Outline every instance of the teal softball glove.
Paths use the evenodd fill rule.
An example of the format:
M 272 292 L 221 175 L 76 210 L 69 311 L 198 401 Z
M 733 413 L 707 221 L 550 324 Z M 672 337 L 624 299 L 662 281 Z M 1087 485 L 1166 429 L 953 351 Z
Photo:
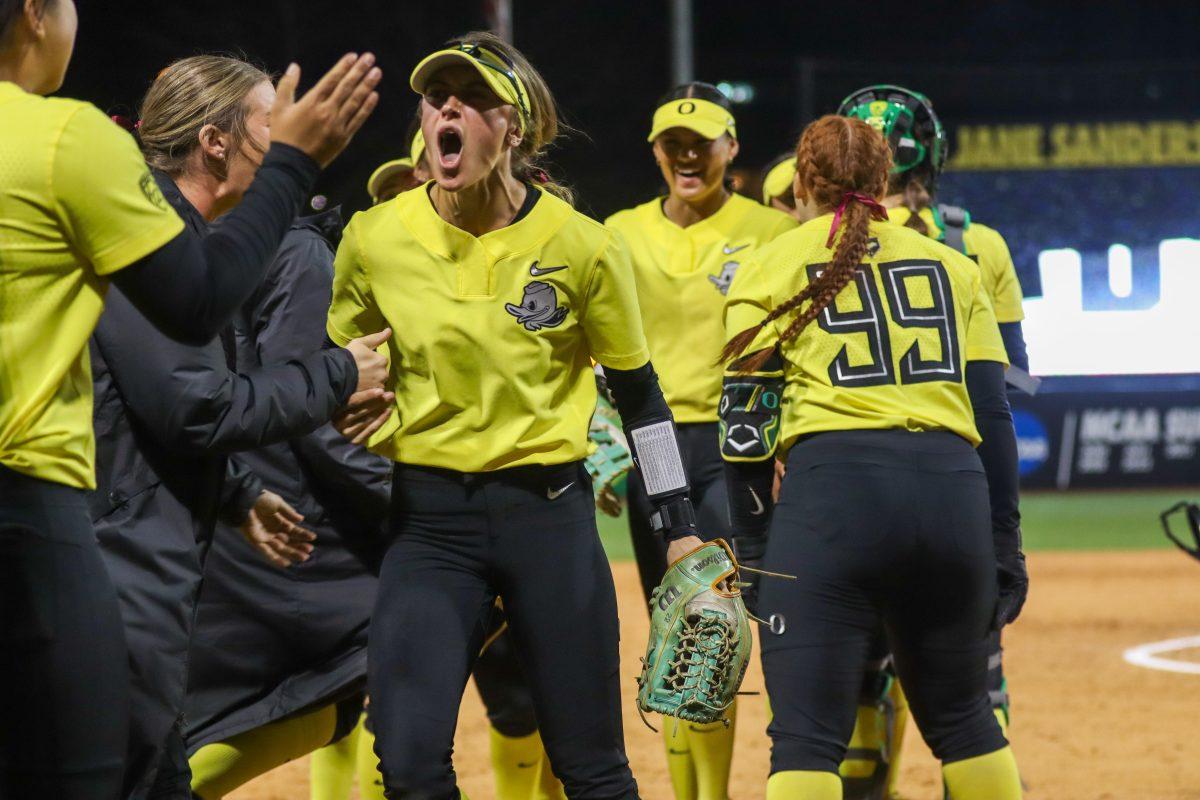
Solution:
M 650 598 L 651 626 L 648 647 L 639 679 L 638 711 L 651 711 L 699 723 L 709 723 L 724 719 L 724 713 L 732 703 L 743 680 L 752 650 L 751 624 L 737 588 L 727 592 L 724 587 L 735 585 L 737 565 L 725 541 L 716 540 L 701 546 L 671 565 Z
M 594 452 L 585 459 L 585 466 L 591 478 L 598 510 L 609 516 L 616 517 L 622 513 L 627 476 L 633 468 L 633 462 L 627 440 L 622 429 L 620 417 L 605 395 L 601 393 L 589 427 L 589 440 L 594 446 Z

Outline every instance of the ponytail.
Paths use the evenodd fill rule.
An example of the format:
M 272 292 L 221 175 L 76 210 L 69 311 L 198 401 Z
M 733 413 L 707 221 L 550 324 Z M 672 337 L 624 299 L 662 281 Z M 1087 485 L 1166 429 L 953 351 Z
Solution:
M 868 250 L 871 219 L 887 220 L 887 213 L 877 199 L 885 189 L 892 159 L 886 142 L 878 132 L 859 120 L 827 115 L 811 124 L 804 132 L 797 147 L 797 170 L 803 199 L 811 198 L 821 206 L 835 211 L 826 247 L 834 247 L 834 255 L 828 266 L 801 290 L 767 314 L 762 322 L 735 335 L 722 350 L 720 361 L 726 363 L 738 358 L 752 344 L 767 325 L 809 303 L 780 334 L 778 345 L 795 339 L 807 325 L 819 316 L 853 278 Z M 738 373 L 757 372 L 771 355 L 772 348 L 764 348 L 738 363 Z
M 903 188 L 903 204 L 909 210 L 910 215 L 904 226 L 914 229 L 923 235 L 929 236 L 929 227 L 920 215 L 921 211 L 931 206 L 932 198 L 930 193 L 919 178 L 912 176 L 905 184 Z

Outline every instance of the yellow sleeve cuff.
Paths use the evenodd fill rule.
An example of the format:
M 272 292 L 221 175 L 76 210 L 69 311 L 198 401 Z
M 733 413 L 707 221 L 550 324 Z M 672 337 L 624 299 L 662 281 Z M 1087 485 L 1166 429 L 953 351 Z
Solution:
M 117 245 L 93 256 L 92 266 L 98 275 L 109 275 L 126 267 L 157 251 L 181 233 L 185 224 L 176 214 L 171 214 L 162 225 L 157 226 L 139 236 L 124 240 Z
M 636 352 L 626 355 L 616 355 L 594 354 L 594 358 L 604 367 L 620 370 L 630 370 L 639 368 L 650 361 L 648 348 L 643 348 Z

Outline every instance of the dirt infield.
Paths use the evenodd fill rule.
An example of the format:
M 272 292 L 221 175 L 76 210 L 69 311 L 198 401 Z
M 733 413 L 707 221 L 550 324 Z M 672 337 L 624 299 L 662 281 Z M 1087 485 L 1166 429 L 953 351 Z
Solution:
M 1123 650 L 1140 644 L 1200 634 L 1200 566 L 1176 551 L 1112 553 L 1037 553 L 1029 556 L 1033 588 L 1026 614 L 1006 636 L 1008 674 L 1014 701 L 1012 739 L 1031 800 L 1200 800 L 1200 768 L 1192 738 L 1200 676 L 1135 667 L 1123 661 Z M 625 720 L 628 752 L 644 798 L 666 800 L 671 797 L 658 737 L 643 726 L 633 706 L 634 677 L 647 626 L 632 562 L 614 565 L 621 602 L 623 657 L 626 695 Z M 735 800 L 763 797 L 768 761 L 762 700 L 750 696 L 741 702 L 731 794 Z M 472 800 L 493 799 L 482 707 L 472 687 L 465 698 L 455 759 L 462 787 Z M 908 800 L 940 799 L 939 769 L 918 736 L 907 739 L 902 796 Z M 306 800 L 307 762 L 294 762 L 231 795 L 231 800 Z M 752 667 L 745 689 L 762 689 L 761 672 Z M 1183 662 L 1195 660 L 1196 651 L 1161 654 Z

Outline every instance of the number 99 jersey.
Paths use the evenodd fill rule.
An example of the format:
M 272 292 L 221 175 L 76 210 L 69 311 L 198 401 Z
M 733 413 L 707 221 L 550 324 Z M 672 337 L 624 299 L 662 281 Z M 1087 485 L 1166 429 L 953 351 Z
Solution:
M 782 455 L 799 436 L 825 431 L 867 429 L 950 430 L 976 445 L 980 442 L 964 379 L 966 361 L 984 360 L 1008 363 L 993 310 L 976 264 L 967 257 L 911 229 L 886 222 L 871 221 L 867 259 L 831 304 L 794 339 L 781 345 L 785 383 L 779 444 Z M 727 338 L 761 322 L 770 311 L 796 294 L 833 259 L 833 250 L 825 245 L 833 215 L 821 216 L 761 247 L 734 279 L 724 311 Z M 774 346 L 795 315 L 793 311 L 768 324 L 747 353 Z

